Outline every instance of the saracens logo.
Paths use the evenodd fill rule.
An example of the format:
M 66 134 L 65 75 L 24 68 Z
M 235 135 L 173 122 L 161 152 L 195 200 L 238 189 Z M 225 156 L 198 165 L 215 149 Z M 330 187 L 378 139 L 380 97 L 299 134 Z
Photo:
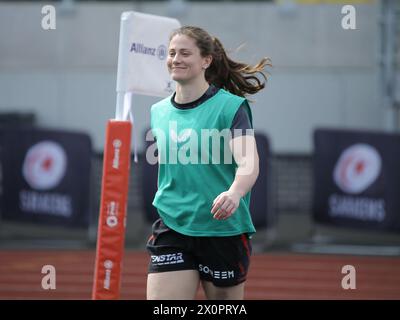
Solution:
M 371 184 L 375 182 L 381 171 L 381 164 L 382 162 L 381 157 L 376 149 L 370 145 L 366 144 L 355 144 L 344 150 L 339 159 L 335 167 L 333 177 L 335 182 L 340 189 L 347 193 L 354 194 L 360 193 L 367 189 Z
M 122 141 L 118 139 L 114 139 L 112 143 L 114 150 L 114 155 L 112 163 L 112 167 L 115 169 L 119 169 L 120 161 L 120 149 L 122 145 Z
M 104 263 L 105 271 L 105 275 L 103 287 L 104 289 L 108 290 L 110 289 L 111 275 L 113 266 L 113 262 L 110 260 L 105 260 Z
M 67 166 L 67 156 L 62 146 L 56 142 L 50 141 L 42 141 L 30 147 L 25 157 L 22 170 L 23 175 L 26 181 L 30 186 L 32 188 L 38 190 L 46 190 L 51 189 L 57 186 L 65 175 Z
M 118 219 L 119 203 L 115 201 L 109 201 L 111 202 L 107 203 L 107 213 L 106 224 L 111 228 L 113 228 L 117 226 L 118 224 Z

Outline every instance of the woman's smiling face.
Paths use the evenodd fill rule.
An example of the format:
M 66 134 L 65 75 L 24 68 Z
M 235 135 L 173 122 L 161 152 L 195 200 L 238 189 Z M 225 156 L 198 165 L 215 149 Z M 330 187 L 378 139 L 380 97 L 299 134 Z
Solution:
M 204 73 L 210 62 L 210 57 L 202 57 L 199 48 L 198 48 L 194 39 L 185 35 L 177 34 L 170 40 L 168 51 L 167 66 L 173 80 L 182 83 L 189 82 L 199 77 L 204 77 Z

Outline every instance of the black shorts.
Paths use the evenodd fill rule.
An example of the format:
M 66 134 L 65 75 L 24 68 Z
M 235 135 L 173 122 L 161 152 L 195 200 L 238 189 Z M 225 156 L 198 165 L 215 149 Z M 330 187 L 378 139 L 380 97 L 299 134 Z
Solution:
M 252 250 L 251 244 L 247 234 L 223 237 L 208 237 L 186 236 L 175 231 L 166 226 L 162 220 L 158 219 L 152 226 L 152 234 L 147 243 L 147 249 L 150 254 L 150 260 L 148 272 L 151 273 L 186 270 L 198 270 L 200 275 L 200 280 L 211 281 L 216 286 L 222 287 L 233 286 L 245 281 L 249 267 L 250 257 Z

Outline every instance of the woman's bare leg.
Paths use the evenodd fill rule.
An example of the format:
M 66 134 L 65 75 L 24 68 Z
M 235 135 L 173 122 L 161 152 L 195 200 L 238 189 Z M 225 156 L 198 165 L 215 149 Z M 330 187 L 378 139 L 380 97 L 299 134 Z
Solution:
M 199 284 L 199 272 L 196 270 L 184 270 L 182 271 L 175 271 L 155 273 L 149 273 L 147 280 L 147 300 L 191 300 L 195 299 Z
M 243 300 L 244 296 L 244 282 L 241 283 L 237 285 L 229 287 L 219 287 L 215 286 L 212 282 L 208 281 L 201 281 L 202 285 L 205 292 L 207 299 L 212 300 Z

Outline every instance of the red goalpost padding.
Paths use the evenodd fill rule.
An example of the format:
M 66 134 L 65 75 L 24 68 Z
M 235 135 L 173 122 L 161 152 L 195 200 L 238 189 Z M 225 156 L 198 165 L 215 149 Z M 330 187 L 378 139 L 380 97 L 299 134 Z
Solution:
M 131 155 L 130 149 L 132 124 L 128 121 L 120 121 L 110 120 L 107 125 L 103 164 L 103 171 L 100 210 L 98 226 L 98 237 L 96 254 L 95 271 L 92 299 L 119 299 L 121 282 L 121 271 L 124 248 L 126 217 Z

